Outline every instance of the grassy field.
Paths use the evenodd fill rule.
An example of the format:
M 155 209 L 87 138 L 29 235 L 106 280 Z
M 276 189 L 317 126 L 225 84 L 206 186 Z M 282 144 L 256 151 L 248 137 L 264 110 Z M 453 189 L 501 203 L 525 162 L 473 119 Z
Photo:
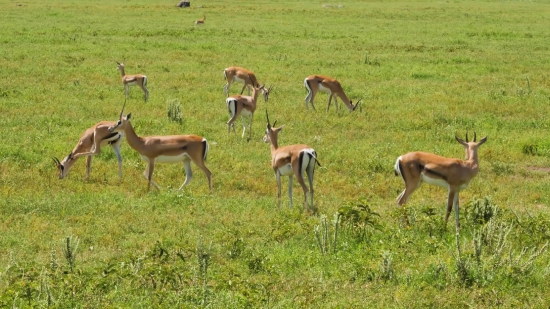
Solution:
M 188 9 L 176 9 L 177 1 L 138 0 L 92 1 L 59 0 L 39 1 L 0 1 L 0 289 L 0 307 L 107 308 L 418 308 L 550 307 L 550 258 L 547 247 L 550 236 L 550 140 L 548 136 L 550 105 L 550 4 L 545 1 L 344 1 L 334 3 L 309 1 L 193 1 Z M 117 121 L 125 95 L 115 61 L 125 61 L 127 74 L 147 74 L 150 97 L 146 104 L 138 87 L 133 88 L 126 106 L 138 135 L 200 134 L 210 141 L 207 165 L 214 174 L 214 194 L 209 194 L 206 178 L 195 165 L 193 181 L 181 192 L 176 191 L 185 179 L 182 165 L 156 165 L 154 179 L 163 189 L 147 191 L 142 158 L 124 142 L 122 147 L 123 179 L 118 179 L 116 157 L 108 146 L 94 160 L 90 179 L 85 181 L 85 159 L 77 162 L 66 179 L 59 180 L 51 157 L 62 158 L 72 150 L 83 131 L 101 120 Z M 453 219 L 445 226 L 446 191 L 426 184 L 412 196 L 406 208 L 398 209 L 395 200 L 405 185 L 392 171 L 397 156 L 417 150 L 463 159 L 464 149 L 453 139 L 468 132 L 489 138 L 479 151 L 480 172 L 461 196 L 461 231 L 456 237 Z M 280 135 L 280 145 L 307 143 L 317 151 L 322 167 L 315 171 L 315 212 L 302 212 L 302 191 L 294 185 L 294 208 L 289 209 L 284 178 L 282 209 L 276 209 L 276 182 L 270 164 L 269 145 L 262 142 L 267 108 L 272 121 L 287 125 Z M 234 64 L 254 71 L 260 82 L 275 87 L 267 104 L 260 100 L 254 120 L 252 141 L 240 138 L 240 120 L 236 123 L 238 135 L 227 135 L 223 69 Z M 337 77 L 351 100 L 364 99 L 356 112 L 326 110 L 327 94 L 316 97 L 317 112 L 305 110 L 303 79 L 312 73 Z M 169 105 L 182 107 L 181 123 L 166 117 Z M 206 15 L 205 26 L 194 27 L 193 21 Z M 410 217 L 409 227 L 401 220 L 405 211 Z M 236 83 L 231 90 L 234 95 L 241 87 Z

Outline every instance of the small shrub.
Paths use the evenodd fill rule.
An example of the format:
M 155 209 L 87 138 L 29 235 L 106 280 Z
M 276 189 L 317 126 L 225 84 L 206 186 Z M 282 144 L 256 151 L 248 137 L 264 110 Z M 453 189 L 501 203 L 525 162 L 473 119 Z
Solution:
M 178 99 L 172 99 L 174 100 L 169 100 L 167 104 L 167 115 L 170 120 L 178 123 L 181 124 L 183 123 L 182 112 L 182 110 L 180 102 Z
M 367 241 L 374 231 L 382 229 L 378 222 L 379 214 L 371 210 L 371 208 L 365 203 L 357 205 L 350 205 L 341 207 L 338 211 L 338 215 L 341 219 L 341 223 L 344 230 L 349 233 L 358 241 Z
M 482 225 L 486 223 L 498 213 L 498 206 L 494 204 L 490 196 L 486 196 L 485 198 L 477 199 L 473 200 L 466 205 L 466 215 L 469 221 L 477 225 Z

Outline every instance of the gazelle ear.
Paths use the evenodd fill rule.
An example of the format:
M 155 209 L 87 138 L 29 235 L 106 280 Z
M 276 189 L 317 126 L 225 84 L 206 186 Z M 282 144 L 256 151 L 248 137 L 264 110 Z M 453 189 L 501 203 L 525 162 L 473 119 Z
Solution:
M 483 137 L 478 143 L 478 146 L 486 142 L 487 140 L 487 136 Z
M 130 120 L 131 116 L 131 113 L 130 113 L 126 116 L 126 120 Z

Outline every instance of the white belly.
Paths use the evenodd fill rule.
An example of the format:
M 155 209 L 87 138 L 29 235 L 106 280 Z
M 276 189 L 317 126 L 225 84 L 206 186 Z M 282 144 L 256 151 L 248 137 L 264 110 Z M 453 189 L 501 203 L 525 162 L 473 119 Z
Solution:
M 131 81 L 133 82 L 128 82 L 127 84 L 128 86 L 132 86 L 137 85 L 137 81 Z
M 245 83 L 245 80 L 240 78 L 236 76 L 233 78 L 233 80 L 234 82 Z
M 244 108 L 241 111 L 241 116 L 244 117 L 249 117 L 253 114 L 250 111 Z
M 319 84 L 319 91 L 324 92 L 330 94 L 331 94 L 331 90 L 330 89 L 323 86 L 321 85 L 323 84 Z
M 155 163 L 177 163 L 182 162 L 189 159 L 188 155 L 185 153 L 182 154 L 177 156 L 159 156 L 155 158 Z M 149 158 L 148 157 L 142 156 L 142 160 L 146 161 L 144 162 L 149 162 Z
M 445 180 L 438 178 L 432 178 L 422 173 L 421 174 L 421 180 L 424 182 L 429 183 L 427 184 L 443 187 L 449 189 L 449 185 Z
M 278 169 L 279 172 L 281 176 L 289 176 L 293 175 L 293 171 L 291 166 L 290 164 L 286 164 Z

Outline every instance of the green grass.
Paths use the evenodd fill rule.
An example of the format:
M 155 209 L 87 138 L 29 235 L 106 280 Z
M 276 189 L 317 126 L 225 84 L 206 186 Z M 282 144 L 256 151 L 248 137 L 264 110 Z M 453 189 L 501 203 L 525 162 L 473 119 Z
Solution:
M 550 260 L 545 244 L 549 241 L 550 147 L 548 116 L 550 112 L 550 68 L 548 54 L 550 5 L 544 1 L 340 1 L 344 8 L 322 8 L 326 2 L 296 1 L 193 1 L 189 9 L 176 9 L 177 1 L 51 1 L 0 1 L 0 195 L 0 307 L 234 308 L 469 307 L 548 307 Z M 133 87 L 126 108 L 139 135 L 197 134 L 207 138 L 211 146 L 207 164 L 214 175 L 214 193 L 209 196 L 206 178 L 196 166 L 193 180 L 182 193 L 176 191 L 185 179 L 182 165 L 157 165 L 154 178 L 163 190 L 146 192 L 145 163 L 126 143 L 122 146 L 123 180 L 118 180 L 115 154 L 107 146 L 94 161 L 90 179 L 85 181 L 85 159 L 76 163 L 67 178 L 59 181 L 51 157 L 63 157 L 72 149 L 85 129 L 102 120 L 116 120 L 125 98 L 115 61 L 125 61 L 127 74 L 143 73 L 149 77 L 150 100 L 145 104 L 139 88 Z M 411 198 L 405 210 L 397 208 L 395 199 L 404 187 L 402 179 L 392 174 L 396 157 L 415 149 L 461 159 L 465 154 L 453 137 L 470 131 L 489 138 L 479 151 L 480 172 L 461 196 L 460 256 L 452 222 L 444 223 L 446 191 L 425 184 Z M 306 143 L 316 149 L 323 168 L 316 169 L 316 214 L 302 212 L 302 190 L 294 186 L 294 209 L 289 209 L 284 178 L 282 210 L 276 209 L 276 184 L 270 162 L 269 145 L 262 143 L 266 108 L 272 121 L 287 125 L 280 135 L 280 145 Z M 260 100 L 251 141 L 227 133 L 223 69 L 234 64 L 253 70 L 261 83 L 276 87 L 267 104 Z M 356 112 L 326 110 L 327 95 L 319 94 L 315 101 L 318 112 L 305 112 L 303 79 L 310 74 L 323 74 L 338 78 L 351 100 L 364 99 Z M 326 215 L 329 240 L 334 236 L 333 216 L 340 209 L 350 216 L 338 226 L 336 251 L 320 252 L 314 231 Z M 181 121 L 172 121 L 166 113 L 176 102 L 181 109 Z M 66 257 L 67 236 L 76 255 Z M 409 212 L 410 228 L 402 223 L 403 210 Z M 193 21 L 205 15 L 205 26 L 194 27 Z M 482 211 L 495 211 L 487 220 L 479 220 Z

